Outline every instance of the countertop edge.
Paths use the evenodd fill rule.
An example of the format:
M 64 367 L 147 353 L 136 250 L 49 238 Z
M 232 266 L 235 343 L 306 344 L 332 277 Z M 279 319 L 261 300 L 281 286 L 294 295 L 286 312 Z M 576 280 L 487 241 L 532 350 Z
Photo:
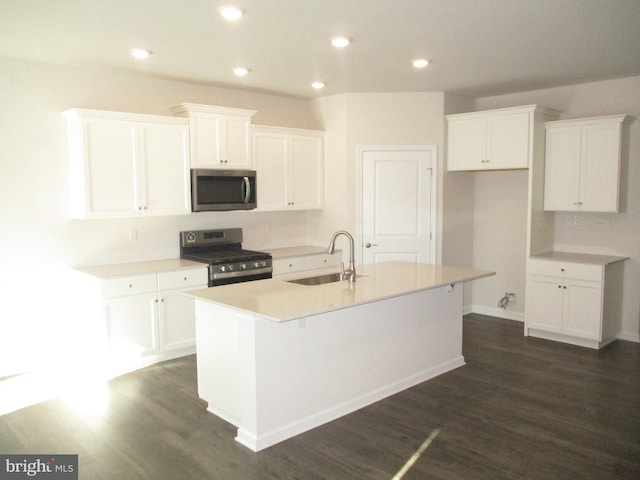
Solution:
M 342 305 L 323 306 L 319 308 L 312 307 L 307 310 L 294 312 L 296 314 L 275 316 L 262 312 L 246 308 L 223 300 L 211 298 L 206 294 L 212 289 L 201 289 L 183 293 L 185 295 L 197 300 L 218 305 L 248 315 L 267 319 L 277 323 L 281 323 L 295 320 L 358 306 L 424 291 L 440 288 L 450 285 L 467 282 L 495 275 L 493 271 L 474 270 L 465 268 L 437 265 L 431 265 L 431 267 L 452 269 L 451 271 L 461 270 L 466 273 L 450 277 L 444 280 L 420 287 L 397 290 L 388 293 Z M 263 280 L 259 282 L 268 282 L 272 285 L 276 282 L 287 283 L 289 288 L 293 291 L 297 289 L 322 288 L 322 286 L 307 286 L 289 283 L 287 280 L 309 276 L 309 272 L 299 272 L 295 274 L 290 274 L 267 280 Z M 314 275 L 336 272 L 336 268 L 314 271 Z M 371 275 L 365 265 L 361 270 L 366 276 Z
M 558 262 L 577 263 L 581 263 L 605 266 L 611 264 L 627 260 L 631 257 L 625 256 L 585 253 L 561 251 L 550 251 L 532 255 L 529 258 L 533 260 L 541 260 Z

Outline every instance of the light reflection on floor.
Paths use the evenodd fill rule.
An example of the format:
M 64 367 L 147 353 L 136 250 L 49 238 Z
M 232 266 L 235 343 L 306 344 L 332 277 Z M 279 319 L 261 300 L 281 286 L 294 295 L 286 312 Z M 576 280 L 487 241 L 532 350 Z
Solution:
M 55 372 L 31 372 L 10 377 L 0 381 L 0 416 L 55 398 L 60 398 L 78 415 L 84 418 L 88 417 L 99 416 L 105 413 L 109 403 L 109 394 L 106 378 L 101 379 L 94 376 L 74 374 L 65 376 L 61 376 L 59 371 Z

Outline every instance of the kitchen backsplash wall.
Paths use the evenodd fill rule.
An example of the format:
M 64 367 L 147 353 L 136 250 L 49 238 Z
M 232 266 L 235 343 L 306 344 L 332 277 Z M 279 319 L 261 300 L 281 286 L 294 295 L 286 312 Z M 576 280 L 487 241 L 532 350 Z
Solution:
M 322 129 L 307 101 L 170 81 L 123 73 L 66 68 L 0 58 L 0 104 L 4 107 L 0 119 L 0 135 L 2 147 L 2 174 L 0 178 L 0 210 L 3 226 L 0 236 L 0 258 L 5 267 L 15 264 L 28 267 L 44 263 L 76 265 L 155 259 L 178 256 L 177 232 L 185 229 L 236 226 L 245 227 L 246 246 L 263 247 L 304 241 L 306 237 L 305 213 L 220 212 L 158 218 L 91 220 L 73 220 L 68 217 L 68 167 L 66 137 L 66 124 L 60 112 L 71 107 L 91 108 L 138 113 L 169 115 L 169 107 L 184 102 L 211 104 L 258 110 L 253 123 Z
M 623 322 L 621 338 L 640 341 L 640 237 L 640 76 L 620 79 L 477 99 L 476 110 L 482 110 L 516 105 L 537 104 L 561 111 L 560 119 L 578 118 L 618 114 L 628 114 L 635 118 L 629 128 L 628 146 L 629 152 L 624 161 L 622 184 L 626 187 L 620 191 L 624 196 L 622 204 L 627 206 L 622 212 L 602 214 L 586 213 L 555 213 L 554 250 L 629 256 L 630 260 L 625 262 L 623 305 Z M 484 252 L 490 256 L 500 254 L 500 244 L 474 235 L 475 252 Z M 481 181 L 478 173 L 475 188 L 476 196 L 490 196 L 495 185 Z M 519 201 L 527 195 L 524 185 L 520 190 L 505 190 L 504 202 Z M 482 302 L 487 304 L 495 302 L 495 298 L 482 298 Z M 503 221 L 495 217 L 493 228 Z

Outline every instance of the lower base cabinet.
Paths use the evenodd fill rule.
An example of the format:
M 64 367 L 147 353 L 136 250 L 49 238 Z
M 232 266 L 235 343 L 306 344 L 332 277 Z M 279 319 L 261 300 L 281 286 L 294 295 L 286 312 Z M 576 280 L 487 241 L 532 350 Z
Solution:
M 291 254 L 285 254 L 285 256 L 274 255 L 273 262 L 273 276 L 291 273 L 301 272 L 334 267 L 339 268 L 341 264 L 342 254 L 341 250 L 336 250 L 333 255 L 325 252 L 319 253 Z
M 624 257 L 599 257 L 600 263 L 580 263 L 555 260 L 530 258 L 527 266 L 525 329 L 525 335 L 539 337 L 592 348 L 600 348 L 614 340 L 621 329 L 621 315 Z
M 196 268 L 177 271 L 104 279 L 100 281 L 105 338 L 106 342 L 107 375 L 114 376 L 160 361 L 178 357 L 195 352 L 195 306 L 193 300 L 181 294 L 188 289 L 207 288 L 207 273 L 206 266 Z

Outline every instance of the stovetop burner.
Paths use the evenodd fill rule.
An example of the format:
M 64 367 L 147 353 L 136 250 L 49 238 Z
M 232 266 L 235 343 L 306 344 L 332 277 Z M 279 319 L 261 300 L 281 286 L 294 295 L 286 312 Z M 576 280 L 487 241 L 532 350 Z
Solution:
M 259 260 L 269 258 L 269 254 L 263 252 L 241 249 L 237 250 L 208 251 L 203 251 L 195 253 L 187 253 L 181 258 L 193 259 L 191 260 L 200 261 L 213 264 L 220 263 Z

